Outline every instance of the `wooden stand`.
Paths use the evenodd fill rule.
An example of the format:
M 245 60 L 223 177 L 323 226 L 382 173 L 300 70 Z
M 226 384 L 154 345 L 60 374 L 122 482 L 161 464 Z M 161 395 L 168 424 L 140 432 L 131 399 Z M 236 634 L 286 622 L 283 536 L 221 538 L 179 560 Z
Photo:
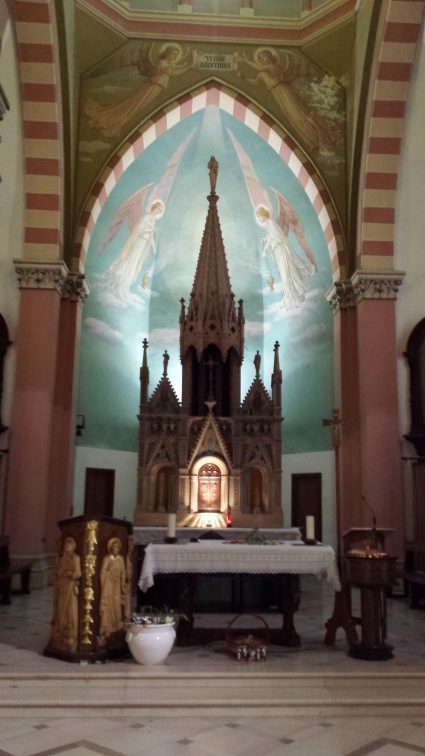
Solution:
M 124 520 L 106 517 L 92 517 L 84 515 L 58 522 L 61 533 L 61 544 L 59 556 L 63 553 L 64 544 L 67 539 L 74 539 L 76 545 L 75 552 L 79 559 L 81 570 L 81 576 L 76 583 L 76 594 L 78 591 L 78 630 L 75 648 L 67 649 L 65 644 L 57 643 L 51 638 L 44 651 L 44 655 L 72 662 L 93 662 L 126 656 L 128 652 L 124 628 L 105 639 L 99 639 L 101 586 L 100 577 L 103 559 L 109 554 L 108 545 L 112 539 L 118 538 L 122 544 L 120 554 L 123 558 L 128 570 L 127 577 L 131 579 L 131 569 L 127 564 L 132 530 L 132 524 Z M 128 589 L 131 591 L 131 581 Z
M 396 582 L 396 567 L 397 557 L 384 556 L 380 558 L 351 556 L 347 555 L 344 560 L 344 579 L 348 585 L 360 588 L 361 596 L 361 642 L 351 645 L 349 649 L 349 655 L 353 657 L 368 660 L 386 660 L 393 657 L 393 647 L 385 643 L 386 629 L 385 590 Z

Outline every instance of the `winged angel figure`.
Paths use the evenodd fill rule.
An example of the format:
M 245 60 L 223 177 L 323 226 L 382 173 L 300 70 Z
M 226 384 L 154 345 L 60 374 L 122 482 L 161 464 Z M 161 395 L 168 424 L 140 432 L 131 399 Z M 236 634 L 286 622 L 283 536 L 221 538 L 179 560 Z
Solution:
M 246 53 L 237 56 L 238 64 L 253 69 L 256 73 L 255 78 L 246 78 L 249 83 L 263 87 L 273 97 L 282 113 L 290 122 L 309 150 L 325 151 L 341 139 L 341 132 L 336 120 L 328 117 L 329 113 L 321 112 L 301 95 L 298 85 L 302 82 L 314 83 L 316 88 L 322 86 L 325 80 L 330 81 L 329 77 L 319 77 L 319 72 L 307 58 L 294 51 L 280 50 L 262 47 L 257 49 L 251 58 L 247 57 Z
M 120 207 L 113 217 L 105 240 L 101 249 L 102 254 L 121 229 L 123 225 L 127 225 L 129 235 L 121 248 L 117 257 L 104 274 L 104 281 L 108 289 L 119 299 L 124 299 L 130 295 L 130 289 L 137 279 L 151 251 L 156 254 L 155 236 L 157 231 L 156 222 L 165 212 L 165 203 L 169 194 L 180 162 L 194 131 L 192 131 L 181 144 L 169 161 L 161 178 L 155 185 L 149 183 L 129 197 Z M 141 286 L 146 287 L 145 275 L 141 282 Z
M 141 80 L 132 91 L 115 103 L 109 104 L 102 104 L 97 100 L 92 98 L 87 101 L 84 109 L 84 113 L 90 128 L 100 131 L 106 137 L 118 137 L 123 128 L 135 115 L 143 110 L 155 100 L 168 86 L 171 78 L 180 75 L 189 70 L 193 61 L 193 53 L 188 48 L 184 49 L 178 44 L 166 44 L 159 47 L 157 43 L 152 43 L 149 47 L 141 46 L 133 52 L 130 63 L 138 68 Z
M 263 257 L 267 257 L 268 251 L 279 274 L 283 293 L 281 307 L 291 310 L 298 308 L 304 300 L 309 284 L 309 280 L 318 269 L 310 246 L 307 240 L 304 229 L 299 217 L 290 203 L 281 193 L 270 187 L 276 199 L 278 211 L 276 221 L 273 216 L 273 206 L 267 191 L 261 184 L 255 172 L 253 164 L 250 158 L 232 133 L 228 130 L 238 156 L 257 221 L 261 227 L 266 230 L 266 234 L 262 239 L 263 248 L 262 253 Z M 307 259 L 303 259 L 293 248 L 288 238 L 291 230 L 294 234 Z

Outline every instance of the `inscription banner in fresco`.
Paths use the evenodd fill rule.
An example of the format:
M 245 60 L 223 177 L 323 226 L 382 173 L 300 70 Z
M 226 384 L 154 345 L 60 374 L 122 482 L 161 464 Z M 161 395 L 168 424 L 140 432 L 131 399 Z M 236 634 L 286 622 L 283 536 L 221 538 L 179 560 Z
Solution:
M 219 54 L 203 53 L 196 51 L 194 57 L 194 66 L 199 69 L 214 70 L 223 70 L 230 71 L 237 70 L 238 63 L 236 54 Z

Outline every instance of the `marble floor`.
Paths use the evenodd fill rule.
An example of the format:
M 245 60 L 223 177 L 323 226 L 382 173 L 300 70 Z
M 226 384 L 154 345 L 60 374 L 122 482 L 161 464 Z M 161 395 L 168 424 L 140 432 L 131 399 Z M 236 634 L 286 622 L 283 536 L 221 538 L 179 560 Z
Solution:
M 230 654 L 224 638 L 204 645 L 173 649 L 165 664 L 154 667 L 139 666 L 131 658 L 105 664 L 85 665 L 71 664 L 42 656 L 48 639 L 51 610 L 51 588 L 33 592 L 30 596 L 13 595 L 12 605 L 0 607 L 0 756 L 46 756 L 53 753 L 74 756 L 114 755 L 187 756 L 227 755 L 350 756 L 402 756 L 425 753 L 425 607 L 412 611 L 401 594 L 388 599 L 388 641 L 394 648 L 394 658 L 377 662 L 350 658 L 346 639 L 341 629 L 332 647 L 323 645 L 325 623 L 332 612 L 334 594 L 326 582 L 302 576 L 302 601 L 295 623 L 303 641 L 300 650 L 271 645 L 265 662 L 238 661 Z M 234 615 L 197 615 L 195 624 L 226 628 Z M 282 618 L 276 613 L 262 614 L 270 627 L 279 627 Z M 358 597 L 354 595 L 354 613 L 358 614 Z

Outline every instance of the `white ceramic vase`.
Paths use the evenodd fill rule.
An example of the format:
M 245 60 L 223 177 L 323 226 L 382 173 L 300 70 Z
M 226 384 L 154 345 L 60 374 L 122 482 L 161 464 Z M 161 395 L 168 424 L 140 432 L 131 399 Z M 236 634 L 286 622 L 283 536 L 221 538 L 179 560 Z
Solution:
M 176 638 L 175 623 L 167 623 L 169 624 L 135 625 L 126 633 L 126 640 L 133 658 L 140 664 L 151 665 L 160 664 L 165 661 L 173 646 Z

